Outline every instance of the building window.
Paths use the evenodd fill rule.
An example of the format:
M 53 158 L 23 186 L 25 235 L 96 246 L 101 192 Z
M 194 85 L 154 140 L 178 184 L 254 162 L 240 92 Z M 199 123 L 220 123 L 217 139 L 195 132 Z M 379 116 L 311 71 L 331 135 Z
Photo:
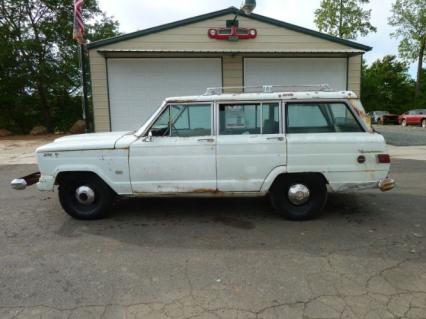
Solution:
M 319 133 L 342 132 L 363 132 L 362 128 L 345 103 L 290 103 L 287 107 L 287 133 Z

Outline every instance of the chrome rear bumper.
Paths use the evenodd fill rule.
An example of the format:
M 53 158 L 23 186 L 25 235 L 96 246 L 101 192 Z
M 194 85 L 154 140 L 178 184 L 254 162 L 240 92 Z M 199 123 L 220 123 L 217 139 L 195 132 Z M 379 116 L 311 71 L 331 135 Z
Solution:
M 393 179 L 389 178 L 385 178 L 385 179 L 379 181 L 378 184 L 378 188 L 383 192 L 391 190 L 395 187 L 395 181 Z

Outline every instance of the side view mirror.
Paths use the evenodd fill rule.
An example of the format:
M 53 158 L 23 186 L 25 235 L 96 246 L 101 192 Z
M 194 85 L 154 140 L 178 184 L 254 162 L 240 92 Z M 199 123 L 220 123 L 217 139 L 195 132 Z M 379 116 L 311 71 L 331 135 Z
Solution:
M 152 142 L 152 138 L 153 134 L 152 136 L 152 131 L 149 131 L 147 137 L 146 135 L 143 139 L 143 142 Z

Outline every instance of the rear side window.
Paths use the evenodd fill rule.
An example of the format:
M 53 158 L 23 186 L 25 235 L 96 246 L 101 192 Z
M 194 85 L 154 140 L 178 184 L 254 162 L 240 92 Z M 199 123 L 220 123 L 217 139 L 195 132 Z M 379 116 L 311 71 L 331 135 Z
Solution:
M 273 102 L 269 103 L 227 104 L 223 104 L 219 106 L 219 116 L 220 124 L 219 122 L 220 135 L 242 135 L 251 134 L 255 135 L 260 134 L 279 134 L 280 130 L 280 112 L 279 103 Z
M 344 132 L 362 132 L 364 131 L 346 104 L 342 103 L 289 103 L 287 106 L 287 133 L 321 133 Z

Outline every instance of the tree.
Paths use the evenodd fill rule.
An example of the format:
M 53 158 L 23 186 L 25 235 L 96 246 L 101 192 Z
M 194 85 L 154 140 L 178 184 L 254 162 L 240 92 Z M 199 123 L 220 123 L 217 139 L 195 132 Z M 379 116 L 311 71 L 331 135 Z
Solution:
M 29 125 L 43 123 L 51 131 L 57 128 L 57 123 L 68 123 L 81 113 L 78 96 L 80 85 L 78 55 L 78 46 L 72 38 L 73 12 L 72 1 L 54 0 L 0 0 L 0 77 L 0 119 L 7 119 L 12 129 L 20 131 L 27 131 Z M 117 35 L 118 24 L 100 10 L 96 0 L 85 0 L 84 16 L 86 23 L 87 39 L 92 40 Z M 63 122 L 66 117 L 68 122 Z
M 413 101 L 414 83 L 409 74 L 407 64 L 397 60 L 396 56 L 389 55 L 373 62 L 369 68 L 363 62 L 362 75 L 362 101 L 367 111 L 384 110 L 394 113 L 400 114 L 413 106 Z
M 314 21 L 320 31 L 345 39 L 356 39 L 358 35 L 364 36 L 371 32 L 376 32 L 377 29 L 370 22 L 371 14 L 371 10 L 366 10 L 362 8 L 362 4 L 368 4 L 370 0 L 321 0 L 320 8 L 315 11 L 315 19 Z
M 392 7 L 392 15 L 389 19 L 389 25 L 397 27 L 396 31 L 391 35 L 397 38 L 402 37 L 399 47 L 400 56 L 409 61 L 418 61 L 416 88 L 416 97 L 420 97 L 421 90 L 422 74 L 423 62 L 425 58 L 426 40 L 426 4 L 425 0 L 396 0 Z

